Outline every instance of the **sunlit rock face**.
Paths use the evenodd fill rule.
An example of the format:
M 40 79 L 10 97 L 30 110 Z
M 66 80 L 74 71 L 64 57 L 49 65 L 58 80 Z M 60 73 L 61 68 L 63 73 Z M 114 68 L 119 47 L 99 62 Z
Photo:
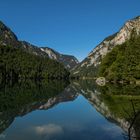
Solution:
M 134 30 L 138 36 L 140 33 L 140 17 L 138 17 L 136 18 L 125 23 L 125 24 L 118 33 L 114 34 L 114 35 L 109 37 L 106 39 L 93 50 L 88 56 L 88 57 L 90 61 L 89 62 L 91 63 L 87 64 L 87 67 L 93 64 L 96 65 L 100 63 L 100 61 L 95 61 L 100 57 L 102 57 L 106 55 L 111 49 L 117 45 L 120 45 L 129 39 L 130 39 L 130 38 Z
M 131 20 L 127 21 L 124 25 L 119 31 L 120 32 L 115 33 L 115 34 L 110 36 L 105 39 L 89 53 L 88 57 L 83 60 L 77 67 L 76 69 L 75 67 L 74 73 L 80 73 L 80 72 L 83 68 L 87 68 L 91 66 L 95 66 L 95 67 L 100 64 L 102 58 L 109 52 L 117 45 L 120 45 L 127 41 L 127 40 L 131 38 L 131 36 L 135 33 L 136 35 L 140 35 L 140 16 L 138 17 L 137 17 Z
M 63 64 L 64 64 L 65 68 L 70 69 L 74 68 L 76 66 L 78 66 L 76 65 L 80 63 L 79 62 L 76 57 L 75 57 L 71 55 L 67 55 L 61 54 L 58 52 L 53 50 L 53 49 L 47 47 L 43 47 L 39 49 L 42 49 L 40 50 L 46 53 L 49 57 L 51 59 L 53 59 Z

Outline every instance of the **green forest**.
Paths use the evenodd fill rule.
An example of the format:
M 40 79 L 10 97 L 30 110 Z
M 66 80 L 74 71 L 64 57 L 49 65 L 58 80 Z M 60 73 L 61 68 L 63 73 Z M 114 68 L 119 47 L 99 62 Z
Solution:
M 119 45 L 113 48 L 113 50 L 106 55 L 102 60 L 101 64 L 99 67 L 99 69 L 98 76 L 102 76 L 104 77 L 109 81 L 115 81 L 115 82 L 119 81 L 132 82 L 136 82 L 134 81 L 140 80 L 140 37 L 136 37 L 137 36 L 133 37 L 130 37 L 132 38 L 121 45 Z
M 8 46 L 0 46 L 0 81 L 10 79 L 16 80 L 21 79 L 45 79 L 67 79 L 69 76 L 69 72 L 65 69 L 63 65 L 55 61 L 48 58 L 43 58 L 43 57 L 32 54 L 25 52 L 21 49 Z

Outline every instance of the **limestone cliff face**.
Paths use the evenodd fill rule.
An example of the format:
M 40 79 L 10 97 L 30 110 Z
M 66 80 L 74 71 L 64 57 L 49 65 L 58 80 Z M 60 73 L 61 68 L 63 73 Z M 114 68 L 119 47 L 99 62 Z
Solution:
M 70 69 L 74 68 L 79 62 L 78 62 L 77 58 L 71 55 L 60 54 L 60 53 L 50 48 L 46 47 L 42 47 L 41 49 L 40 47 L 40 50 L 48 55 L 50 59 L 53 59 L 63 64 L 64 64 L 65 68 Z
M 81 72 L 83 68 L 86 68 L 87 69 L 92 66 L 96 66 L 95 67 L 100 64 L 102 58 L 109 52 L 117 45 L 120 45 L 130 39 L 134 32 L 136 35 L 140 35 L 140 16 L 138 17 L 137 17 L 131 20 L 127 21 L 124 25 L 120 30 L 120 31 L 111 36 L 110 36 L 105 39 L 89 53 L 88 57 L 86 58 L 75 68 L 74 73 L 80 73 L 80 70 Z

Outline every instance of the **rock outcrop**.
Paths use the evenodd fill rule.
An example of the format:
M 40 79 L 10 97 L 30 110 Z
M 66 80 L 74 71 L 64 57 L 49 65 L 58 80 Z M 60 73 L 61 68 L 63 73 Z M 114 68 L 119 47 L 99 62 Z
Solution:
M 81 73 L 83 74 L 80 75 L 88 74 L 86 75 L 90 75 L 91 71 L 101 63 L 102 58 L 116 46 L 122 44 L 131 38 L 131 36 L 133 36 L 134 32 L 136 35 L 140 35 L 140 16 L 139 16 L 135 18 L 126 22 L 124 25 L 120 30 L 120 31 L 106 38 L 90 52 L 87 58 L 86 58 L 73 70 L 73 74 L 77 75 Z M 83 71 L 85 72 L 82 73 L 82 71 Z

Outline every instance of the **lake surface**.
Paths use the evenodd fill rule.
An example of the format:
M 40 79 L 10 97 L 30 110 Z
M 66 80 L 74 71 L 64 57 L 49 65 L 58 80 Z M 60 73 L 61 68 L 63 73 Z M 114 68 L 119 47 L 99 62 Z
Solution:
M 127 128 L 128 122 L 124 120 L 123 115 L 120 110 L 122 110 L 117 106 L 121 99 L 116 99 L 116 103 L 112 100 L 115 98 L 110 99 L 110 95 L 106 95 L 104 89 L 98 89 L 95 84 L 91 81 L 87 82 L 78 83 L 80 82 L 74 82 L 68 85 L 67 83 L 63 82 L 49 82 L 41 84 L 35 84 L 31 82 L 22 84 L 10 85 L 5 86 L 5 85 L 1 87 L 0 96 L 0 140 L 64 140 L 125 140 L 127 133 Z M 123 104 L 127 103 L 123 98 Z M 112 106 L 114 103 L 116 106 L 113 109 Z

